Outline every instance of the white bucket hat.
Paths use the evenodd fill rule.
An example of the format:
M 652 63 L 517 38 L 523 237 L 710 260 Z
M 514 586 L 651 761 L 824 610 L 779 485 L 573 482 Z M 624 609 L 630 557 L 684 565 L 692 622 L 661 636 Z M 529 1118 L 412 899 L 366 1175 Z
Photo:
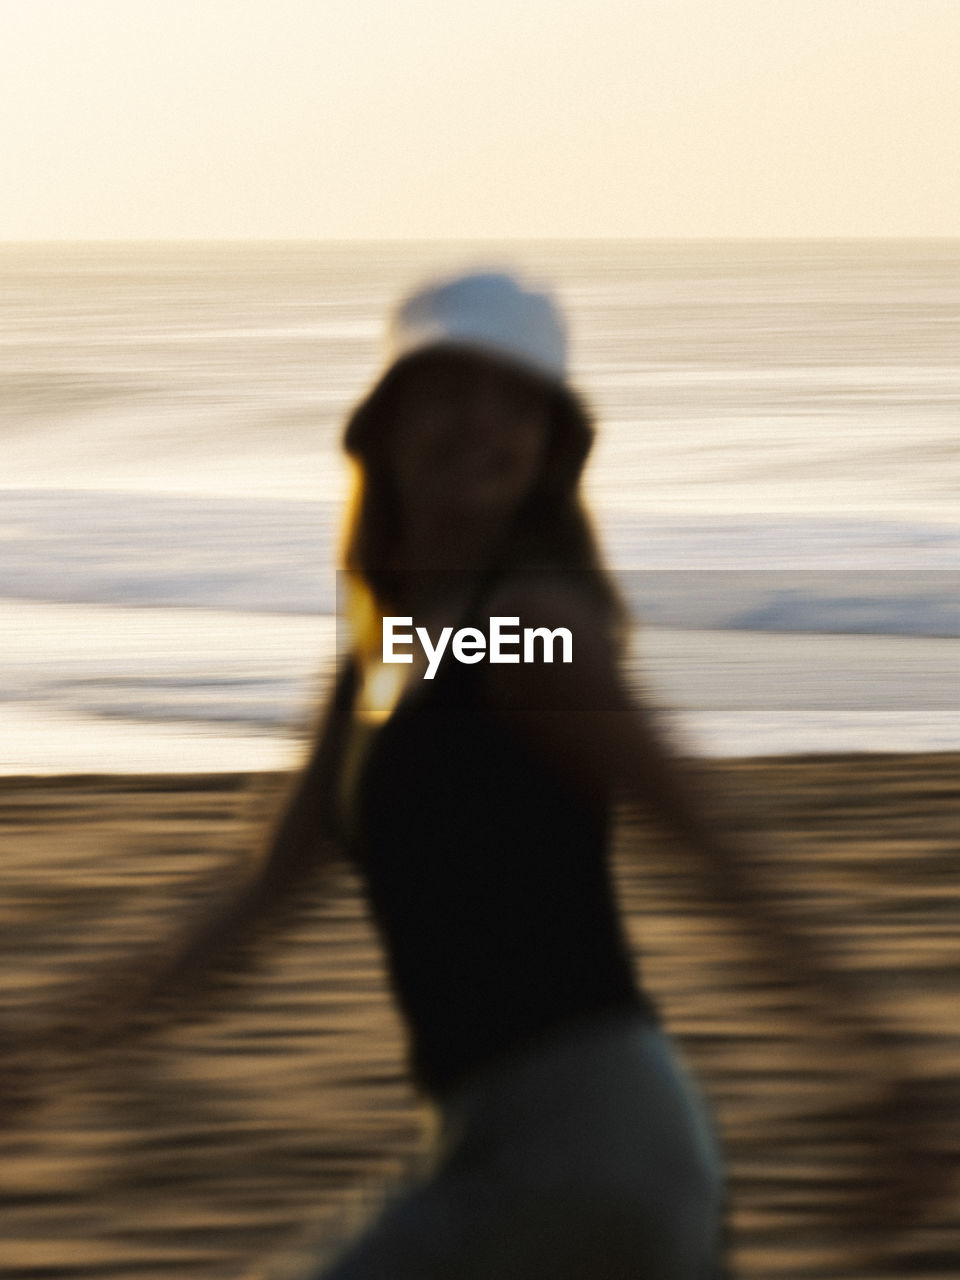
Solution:
M 525 289 L 516 279 L 505 273 L 486 272 L 466 275 L 427 286 L 410 295 L 396 308 L 387 327 L 387 366 L 435 346 L 450 346 L 496 356 L 552 381 L 563 382 L 566 368 L 566 338 L 564 322 L 556 305 L 548 294 Z

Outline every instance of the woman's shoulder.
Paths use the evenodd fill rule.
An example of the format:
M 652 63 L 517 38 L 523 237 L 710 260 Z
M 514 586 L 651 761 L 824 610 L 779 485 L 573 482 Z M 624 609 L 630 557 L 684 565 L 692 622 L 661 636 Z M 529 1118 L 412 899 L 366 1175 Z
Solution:
M 485 596 L 483 610 L 491 618 L 509 618 L 515 628 L 535 630 L 545 628 L 550 631 L 564 629 L 593 649 L 600 647 L 612 655 L 617 649 L 618 620 L 613 617 L 587 574 L 554 570 L 537 570 L 513 573 L 496 582 Z
M 534 754 L 566 777 L 591 803 L 606 804 L 611 794 L 608 742 L 620 732 L 622 712 L 628 700 L 620 669 L 620 648 L 615 620 L 580 575 L 542 573 L 504 578 L 486 597 L 485 608 L 508 623 L 512 633 L 521 635 L 511 651 L 517 656 L 491 660 L 479 668 L 475 679 L 483 699 L 496 719 Z

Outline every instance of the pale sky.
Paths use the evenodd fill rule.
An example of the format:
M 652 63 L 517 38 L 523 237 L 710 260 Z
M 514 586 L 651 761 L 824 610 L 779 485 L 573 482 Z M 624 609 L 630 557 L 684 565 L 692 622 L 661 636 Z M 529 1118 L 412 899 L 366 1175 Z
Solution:
M 780 236 L 960 236 L 960 0 L 0 0 L 0 239 L 225 239 Z

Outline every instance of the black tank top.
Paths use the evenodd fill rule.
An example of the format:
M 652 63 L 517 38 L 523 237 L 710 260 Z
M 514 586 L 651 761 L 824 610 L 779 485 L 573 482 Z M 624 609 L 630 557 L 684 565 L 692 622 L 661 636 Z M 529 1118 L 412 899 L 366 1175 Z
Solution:
M 482 695 L 482 667 L 458 663 L 448 654 L 434 680 L 417 688 L 376 732 L 356 779 L 349 845 L 362 875 L 383 938 L 395 992 L 409 1027 L 412 1068 L 422 1088 L 441 1095 L 475 1068 L 565 1022 L 605 1010 L 627 1007 L 654 1012 L 634 983 L 629 955 L 619 926 L 608 866 L 609 813 L 590 806 L 503 725 Z

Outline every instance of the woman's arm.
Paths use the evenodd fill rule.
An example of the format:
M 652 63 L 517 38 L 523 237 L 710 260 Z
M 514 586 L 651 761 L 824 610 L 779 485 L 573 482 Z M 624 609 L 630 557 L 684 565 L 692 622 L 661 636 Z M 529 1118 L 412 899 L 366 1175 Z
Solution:
M 231 892 L 219 908 L 188 934 L 177 957 L 164 976 L 165 982 L 178 981 L 199 974 L 234 943 L 244 940 L 252 930 L 268 924 L 316 874 L 336 846 L 335 783 L 339 753 L 354 694 L 355 676 L 352 663 L 347 663 L 338 674 L 331 697 L 316 732 L 308 760 L 296 779 L 251 879 Z
M 65 1049 L 92 1047 L 124 1036 L 138 1014 L 154 1011 L 174 995 L 178 1003 L 204 985 L 214 967 L 234 967 L 242 958 L 237 949 L 246 949 L 315 877 L 335 849 L 334 786 L 341 741 L 352 703 L 355 678 L 352 663 L 339 672 L 331 698 L 321 719 L 306 764 L 295 779 L 286 802 L 252 871 L 200 906 L 196 917 L 184 922 L 178 935 L 123 974 L 110 974 L 108 999 L 100 989 L 74 1003 L 68 1018 L 51 1033 L 51 1046 Z
M 729 834 L 695 779 L 691 765 L 677 758 L 656 725 L 653 711 L 635 698 L 622 678 L 615 644 L 581 593 L 561 582 L 556 585 L 504 587 L 491 603 L 491 612 L 520 618 L 521 627 L 568 628 L 573 638 L 573 662 L 486 666 L 488 692 L 498 715 L 588 798 L 603 803 L 619 803 L 654 817 L 676 837 L 697 868 L 715 903 L 740 916 L 753 933 L 777 954 L 781 976 L 818 989 L 820 1012 L 848 1024 L 869 1019 L 861 987 L 833 966 L 785 902 L 778 886 L 770 884 L 762 862 L 753 856 L 746 842 Z
M 838 969 L 818 942 L 815 919 L 797 916 L 746 842 L 727 833 L 684 763 L 676 759 L 656 727 L 651 712 L 631 695 L 620 674 L 615 647 L 582 596 L 561 584 L 556 589 L 504 590 L 493 603 L 490 612 L 520 617 L 522 626 L 567 627 L 574 638 L 572 664 L 488 665 L 485 670 L 488 692 L 496 713 L 541 756 L 551 761 L 586 798 L 606 803 L 617 801 L 656 815 L 693 859 L 713 901 L 740 917 L 757 939 L 766 945 L 781 980 L 806 988 L 815 999 L 810 1008 L 848 1049 L 858 1043 L 868 1051 L 871 1065 L 863 1081 L 875 1094 L 873 1129 L 882 1158 L 875 1167 L 887 1189 L 875 1193 L 858 1222 L 871 1230 L 910 1222 L 924 1205 L 946 1191 L 949 1176 L 928 1147 L 931 1116 L 909 1079 L 911 1073 L 889 1031 L 874 1011 L 870 987 L 854 974 Z

